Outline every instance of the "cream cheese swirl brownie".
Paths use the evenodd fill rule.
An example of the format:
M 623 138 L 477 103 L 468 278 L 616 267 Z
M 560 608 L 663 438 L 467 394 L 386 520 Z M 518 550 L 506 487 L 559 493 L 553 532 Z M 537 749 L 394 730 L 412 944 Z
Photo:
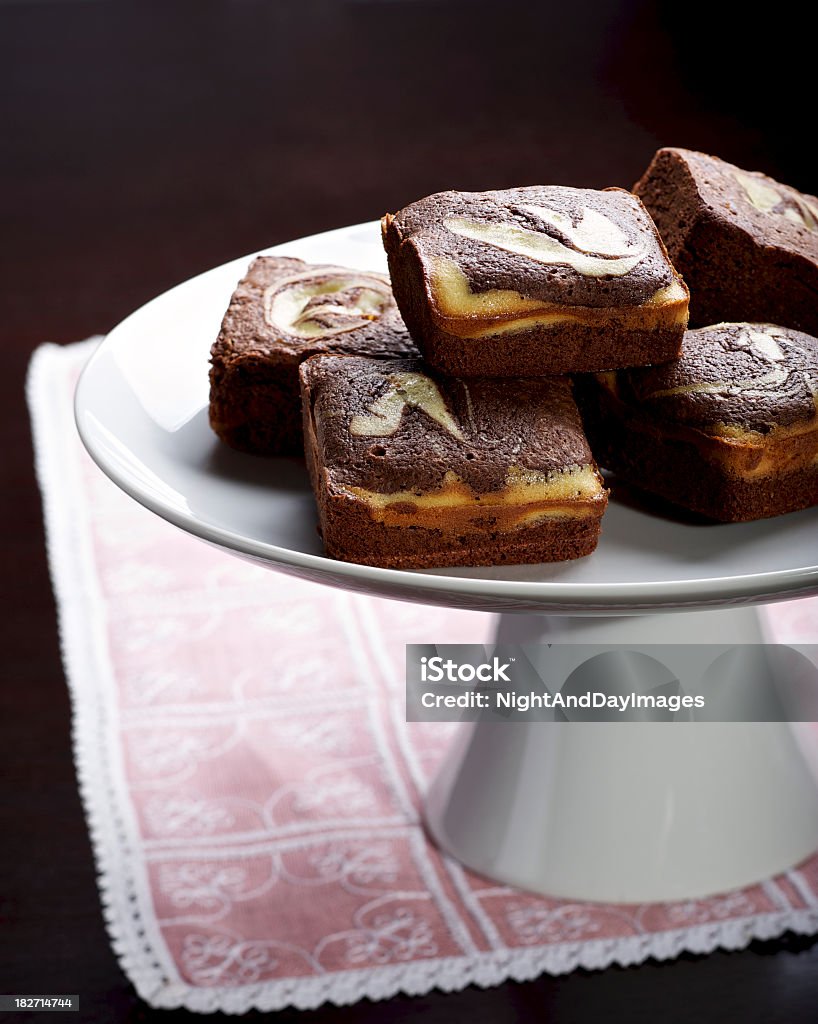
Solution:
M 395 297 L 405 321 L 424 357 L 439 371 L 461 376 L 527 376 L 596 370 L 662 362 L 677 357 L 687 319 L 688 292 L 672 266 L 653 223 L 637 197 L 617 188 L 601 191 L 555 186 L 533 186 L 482 193 L 446 192 L 427 197 L 383 218 L 382 231 Z
M 723 321 L 774 322 L 818 335 L 818 200 L 761 174 L 744 170 L 710 155 L 682 149 L 669 148 L 658 151 L 642 179 L 633 187 L 653 217 L 673 261 L 691 290 L 691 326 L 702 326 Z
M 602 374 L 583 383 L 583 409 L 593 452 L 601 464 L 632 484 L 689 509 L 726 522 L 769 517 L 818 504 L 818 340 L 804 333 L 768 324 L 726 323 L 686 332 L 680 360 L 667 365 Z
M 329 355 L 310 358 L 301 367 L 306 457 L 318 506 L 320 527 L 327 553 L 337 559 L 395 568 L 542 562 L 576 558 L 590 553 L 597 545 L 607 494 L 584 435 L 568 379 L 557 377 L 508 381 L 482 378 L 463 380 L 436 375 L 421 360 L 383 360 Z
M 219 437 L 232 447 L 258 455 L 303 453 L 298 367 L 303 359 L 320 352 L 346 352 L 378 357 L 393 357 L 417 353 L 397 310 L 386 276 L 329 265 L 312 265 L 288 257 L 258 257 L 234 292 L 218 337 L 211 351 L 210 390 L 210 424 Z

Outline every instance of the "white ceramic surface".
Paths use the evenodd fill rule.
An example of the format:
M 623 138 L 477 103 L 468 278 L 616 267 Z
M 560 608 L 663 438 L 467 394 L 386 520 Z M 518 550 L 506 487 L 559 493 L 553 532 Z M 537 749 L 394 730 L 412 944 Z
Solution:
M 324 558 L 315 527 L 315 514 L 305 470 L 296 459 L 265 460 L 233 452 L 217 441 L 207 424 L 208 354 L 233 288 L 249 263 L 249 256 L 216 268 L 176 287 L 135 312 L 111 332 L 85 370 L 77 390 L 76 417 L 82 440 L 100 467 L 128 493 L 161 516 L 197 536 L 276 569 L 334 585 L 409 600 L 487 609 L 601 612 L 779 598 L 818 590 L 818 508 L 755 524 L 701 525 L 672 520 L 650 513 L 628 499 L 613 501 L 605 515 L 602 540 L 594 555 L 574 562 L 544 565 L 407 572 L 341 563 Z M 374 222 L 317 235 L 270 250 L 322 262 L 335 262 L 364 269 L 385 270 L 378 226 Z
M 626 496 L 610 504 L 597 553 L 574 563 L 407 573 L 337 562 L 322 556 L 306 471 L 297 459 L 260 459 L 235 453 L 218 442 L 207 426 L 208 354 L 232 290 L 248 264 L 249 256 L 198 276 L 150 302 L 114 329 L 88 364 L 76 393 L 76 418 L 83 441 L 100 467 L 131 496 L 182 529 L 266 566 L 331 585 L 408 600 L 496 610 L 608 615 L 781 598 L 818 591 L 818 508 L 752 525 L 699 525 L 654 515 Z M 639 899 L 693 896 L 750 881 L 789 866 L 818 845 L 815 791 L 785 726 L 632 727 L 625 725 L 475 726 L 454 750 L 430 797 L 427 817 L 441 844 L 466 863 L 500 879 L 543 892 L 589 898 Z M 273 249 L 310 260 L 378 270 L 385 266 L 376 223 L 322 234 Z M 621 643 L 632 630 L 635 643 L 658 639 L 656 620 L 639 617 L 564 623 L 564 640 Z M 692 632 L 686 615 L 662 615 L 664 635 L 680 640 L 724 636 L 725 623 L 735 627 L 737 611 L 700 615 Z M 542 615 L 514 616 L 500 624 L 504 641 L 534 642 L 554 627 Z M 755 616 L 748 608 L 739 616 L 747 637 L 755 635 Z
M 613 902 L 637 902 L 693 899 L 759 882 L 794 866 L 818 848 L 818 800 L 814 732 L 785 723 L 531 722 L 478 722 L 462 726 L 426 799 L 426 821 L 439 846 L 468 866 L 496 880 L 552 896 Z M 631 650 L 646 644 L 732 644 L 764 642 L 754 608 L 635 617 L 564 619 L 525 615 L 503 616 L 498 629 L 498 643 L 627 644 Z

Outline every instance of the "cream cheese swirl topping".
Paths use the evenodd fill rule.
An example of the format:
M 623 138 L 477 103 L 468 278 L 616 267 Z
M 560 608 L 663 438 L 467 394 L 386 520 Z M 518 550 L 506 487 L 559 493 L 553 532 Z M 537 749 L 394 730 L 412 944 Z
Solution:
M 277 283 L 266 290 L 264 296 L 264 318 L 270 327 L 286 335 L 304 339 L 324 338 L 355 330 L 380 317 L 394 304 L 388 282 L 375 275 L 351 271 L 347 273 L 306 273 L 293 276 Z
M 772 330 L 756 330 L 750 329 L 739 334 L 739 340 L 744 342 L 763 361 L 771 365 L 767 373 L 744 379 L 724 381 L 692 383 L 656 391 L 649 396 L 653 399 L 668 397 L 680 394 L 740 392 L 748 396 L 764 394 L 786 383 L 791 373 L 785 363 L 786 356 L 778 341 L 785 340 L 785 336 Z
M 735 172 L 734 177 L 741 187 L 748 202 L 762 213 L 780 215 L 797 226 L 818 233 L 818 206 L 792 189 L 786 188 L 780 192 L 765 180 L 744 172 Z
M 369 406 L 368 413 L 355 415 L 350 422 L 350 432 L 356 436 L 386 437 L 397 433 L 405 407 L 418 408 L 460 441 L 464 440 L 461 429 L 450 413 L 436 384 L 429 378 L 422 374 L 414 372 L 399 372 L 388 375 L 388 389 Z
M 521 204 L 521 208 L 544 223 L 544 231 L 536 231 L 511 223 L 488 223 L 461 217 L 446 218 L 444 226 L 454 234 L 548 265 L 568 265 L 585 277 L 623 276 L 631 272 L 646 254 L 645 246 L 632 243 L 625 233 L 610 219 L 594 209 L 585 206 L 576 225 L 567 214 L 541 205 Z

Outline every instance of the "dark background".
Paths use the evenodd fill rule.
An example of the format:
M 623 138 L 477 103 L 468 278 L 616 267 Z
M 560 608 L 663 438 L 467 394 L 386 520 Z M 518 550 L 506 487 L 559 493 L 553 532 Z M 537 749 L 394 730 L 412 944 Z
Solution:
M 814 193 L 818 185 L 810 138 L 814 121 L 815 34 L 793 5 L 471 2 L 420 0 L 153 0 L 0 0 L 0 343 L 0 448 L 3 466 L 0 737 L 0 992 L 80 992 L 83 1020 L 182 1019 L 187 1013 L 152 1013 L 139 1001 L 119 970 L 105 936 L 71 760 L 69 708 L 62 675 L 23 392 L 24 371 L 31 352 L 40 341 L 69 342 L 107 329 L 150 297 L 208 267 L 287 239 L 378 216 L 432 191 L 547 183 L 631 186 L 661 144 L 706 150 Z M 818 942 L 789 938 L 745 951 L 501 986 L 497 989 L 276 1015 L 281 1022 L 461 1021 L 783 1022 L 818 1022 Z

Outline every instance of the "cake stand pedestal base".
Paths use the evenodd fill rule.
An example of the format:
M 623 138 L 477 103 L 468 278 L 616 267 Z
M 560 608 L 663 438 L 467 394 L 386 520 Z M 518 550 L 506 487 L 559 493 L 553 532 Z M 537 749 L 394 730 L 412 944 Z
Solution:
M 784 723 L 540 722 L 477 722 L 464 725 L 427 795 L 426 822 L 438 845 L 466 866 L 495 880 L 554 897 L 612 902 L 664 901 L 697 898 L 755 883 L 794 866 L 818 848 L 818 767 L 811 759 L 806 727 Z M 533 615 L 505 615 L 498 624 L 497 643 L 627 644 L 633 650 L 650 643 L 764 643 L 759 617 L 753 608 L 610 618 L 568 618 Z

